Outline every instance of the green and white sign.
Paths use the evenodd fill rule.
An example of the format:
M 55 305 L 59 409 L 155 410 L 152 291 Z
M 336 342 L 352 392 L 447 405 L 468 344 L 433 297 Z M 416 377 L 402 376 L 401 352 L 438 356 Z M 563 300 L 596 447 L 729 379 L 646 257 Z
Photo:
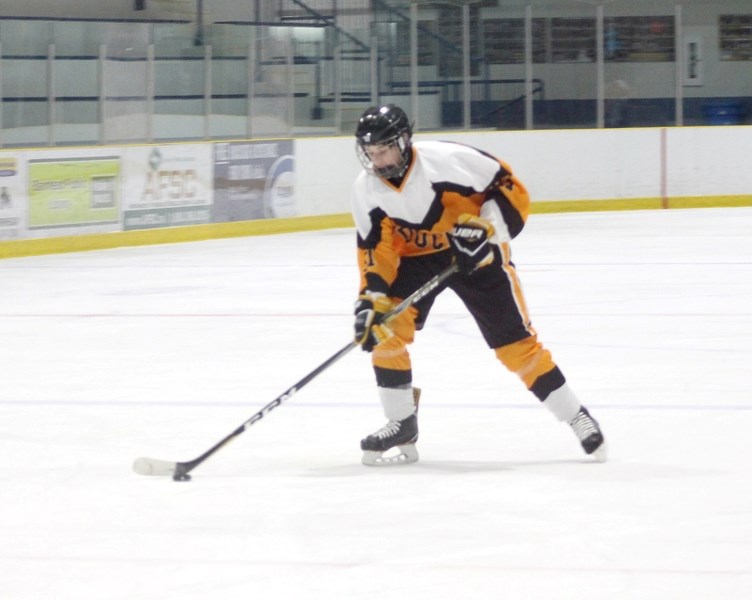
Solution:
M 28 192 L 29 204 L 28 225 L 29 229 L 38 229 L 119 223 L 120 191 L 120 158 L 111 156 L 63 159 L 38 159 L 28 161 Z

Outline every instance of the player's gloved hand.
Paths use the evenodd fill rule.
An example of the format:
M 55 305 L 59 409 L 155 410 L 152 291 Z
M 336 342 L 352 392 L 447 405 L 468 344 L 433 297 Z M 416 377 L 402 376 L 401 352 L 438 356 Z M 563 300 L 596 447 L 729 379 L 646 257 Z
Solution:
M 480 268 L 490 265 L 494 259 L 493 251 L 488 239 L 493 235 L 494 231 L 492 224 L 487 220 L 481 217 L 469 214 L 461 214 L 450 234 L 452 251 L 459 270 L 463 273 L 468 274 Z
M 354 327 L 356 343 L 360 344 L 364 351 L 371 352 L 375 346 L 393 335 L 392 331 L 387 325 L 380 322 L 383 317 L 392 307 L 392 302 L 385 294 L 366 291 L 360 295 L 355 305 L 355 320 Z

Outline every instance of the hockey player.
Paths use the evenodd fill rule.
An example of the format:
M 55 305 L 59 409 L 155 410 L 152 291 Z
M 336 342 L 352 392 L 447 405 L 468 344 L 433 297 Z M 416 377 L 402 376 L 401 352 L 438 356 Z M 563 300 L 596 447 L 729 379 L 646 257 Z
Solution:
M 361 280 L 355 311 L 355 340 L 371 355 L 378 390 L 387 424 L 361 441 L 364 465 L 406 464 L 417 461 L 418 422 L 408 345 L 423 326 L 437 294 L 449 286 L 459 297 L 475 320 L 487 344 L 505 367 L 517 374 L 528 389 L 559 420 L 570 425 L 586 453 L 602 461 L 607 453 L 601 428 L 578 399 L 532 327 L 510 252 L 510 240 L 519 234 L 528 216 L 529 194 L 506 163 L 478 149 L 456 143 L 433 141 L 412 142 L 412 127 L 403 109 L 390 104 L 367 109 L 360 117 L 355 134 L 357 154 L 365 169 L 353 184 L 352 210 L 356 226 Z M 443 285 L 386 325 L 379 318 L 398 302 L 454 261 L 460 269 Z M 397 456 L 384 454 L 398 446 Z

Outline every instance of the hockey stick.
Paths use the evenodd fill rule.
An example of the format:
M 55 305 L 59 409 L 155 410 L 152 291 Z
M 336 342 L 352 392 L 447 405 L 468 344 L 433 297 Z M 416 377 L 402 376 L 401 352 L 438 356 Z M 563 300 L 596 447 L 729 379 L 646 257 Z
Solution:
M 143 457 L 137 458 L 133 464 L 133 470 L 139 475 L 171 476 L 176 481 L 187 481 L 191 479 L 189 473 L 228 443 L 289 399 L 303 387 L 347 354 L 358 345 L 354 340 L 346 345 L 292 386 L 252 416 L 236 429 L 198 457 L 190 461 L 180 462 Z M 458 270 L 456 264 L 452 263 L 449 267 L 424 284 L 382 317 L 381 322 L 386 323 L 432 292 L 450 276 Z

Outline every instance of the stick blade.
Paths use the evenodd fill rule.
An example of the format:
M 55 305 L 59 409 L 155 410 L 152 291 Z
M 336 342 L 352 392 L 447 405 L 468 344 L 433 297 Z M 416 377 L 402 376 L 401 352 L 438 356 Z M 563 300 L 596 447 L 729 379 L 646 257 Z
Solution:
M 133 469 L 135 473 L 147 476 L 173 476 L 177 467 L 177 463 L 173 461 L 168 461 L 144 457 L 138 457 L 133 464 Z

